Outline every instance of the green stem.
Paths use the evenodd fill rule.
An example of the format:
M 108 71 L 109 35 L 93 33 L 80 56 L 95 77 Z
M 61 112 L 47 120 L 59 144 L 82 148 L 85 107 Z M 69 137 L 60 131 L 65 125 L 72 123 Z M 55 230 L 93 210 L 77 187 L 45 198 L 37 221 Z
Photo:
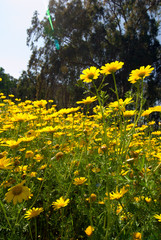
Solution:
M 4 214 L 8 224 L 11 230 L 12 230 L 12 228 L 8 218 L 5 210 L 3 204 L 1 200 L 0 199 L 0 204 L 2 208 Z
M 114 82 L 115 91 L 118 103 L 118 107 L 119 105 L 119 97 L 117 88 L 115 74 L 113 72 L 112 74 Z
M 102 86 L 104 82 L 106 76 L 105 74 L 100 85 L 98 88 L 98 90 L 99 92 L 102 88 Z
M 107 140 L 107 136 L 106 125 L 106 121 L 105 120 L 103 108 L 99 94 L 99 93 L 93 80 L 92 82 L 96 92 L 96 94 L 100 108 L 102 116 L 103 123 L 104 133 L 104 141 L 106 144 Z
M 142 113 L 143 103 L 143 79 L 141 79 L 141 93 L 140 100 L 141 98 L 140 103 L 140 107 L 137 119 L 136 119 L 132 128 L 129 132 L 128 134 L 129 136 L 129 140 L 126 147 L 125 154 L 124 156 L 126 157 L 128 149 L 129 146 L 132 139 L 133 135 L 135 131 L 135 128 L 140 118 Z M 139 92 L 139 89 L 138 90 Z
M 37 240 L 37 222 L 35 217 L 35 240 Z
M 31 238 L 31 240 L 33 240 L 33 238 L 31 228 L 30 223 L 29 225 L 29 230 Z
M 118 235 L 114 240 L 119 240 L 121 238 L 119 238 L 122 233 L 127 227 L 131 222 L 133 219 L 132 219 L 123 227 Z

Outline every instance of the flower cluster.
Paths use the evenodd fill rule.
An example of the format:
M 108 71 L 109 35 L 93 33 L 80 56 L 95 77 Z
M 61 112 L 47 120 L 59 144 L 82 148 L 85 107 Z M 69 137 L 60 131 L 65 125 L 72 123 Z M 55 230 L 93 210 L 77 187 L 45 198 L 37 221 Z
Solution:
M 89 92 L 91 89 L 90 95 L 76 102 L 84 107 L 74 107 L 57 110 L 52 100 L 39 100 L 33 101 L 27 100 L 23 102 L 12 95 L 6 96 L 1 92 L 0 99 L 0 178 L 1 210 L 2 238 L 12 239 L 17 236 L 26 239 L 86 239 L 87 237 L 95 239 L 130 239 L 137 240 L 154 238 L 153 233 L 155 229 L 155 239 L 159 239 L 161 218 L 160 197 L 161 136 L 161 123 L 156 124 L 147 118 L 154 113 L 159 115 L 161 111 L 161 106 L 151 107 L 145 110 L 143 106 L 139 101 L 140 97 L 139 92 L 136 100 L 135 95 L 120 99 L 115 88 L 116 98 L 111 102 L 104 101 L 101 90 L 109 74 L 115 79 L 115 75 L 124 66 L 123 62 L 116 61 L 105 65 L 98 69 L 93 66 L 83 71 L 80 77 L 81 83 Z M 150 76 L 153 69 L 150 65 L 132 71 L 129 80 L 132 84 L 138 82 L 143 83 L 144 78 Z M 98 88 L 95 81 L 103 79 Z

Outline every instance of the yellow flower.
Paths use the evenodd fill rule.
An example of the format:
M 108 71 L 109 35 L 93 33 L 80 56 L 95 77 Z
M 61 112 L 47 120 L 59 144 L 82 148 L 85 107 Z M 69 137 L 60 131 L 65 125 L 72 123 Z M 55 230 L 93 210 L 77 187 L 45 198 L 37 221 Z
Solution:
M 44 170 L 47 166 L 47 164 L 42 165 L 39 169 L 41 170 Z
M 98 152 L 99 154 L 104 153 L 108 150 L 106 149 L 108 149 L 106 144 L 103 144 L 102 146 L 98 148 Z
M 125 189 L 125 187 L 122 188 L 122 190 L 121 188 L 119 193 L 117 189 L 116 192 L 114 192 L 110 193 L 110 199 L 112 200 L 117 199 L 117 200 L 121 198 L 122 196 L 123 198 L 123 195 L 129 190 Z M 106 195 L 108 196 L 107 192 Z
M 29 130 L 26 134 L 27 139 L 28 138 L 37 136 L 36 135 L 36 132 L 35 131 L 31 129 L 32 130 Z
M 143 112 L 141 116 L 142 116 L 142 117 L 150 115 L 153 111 L 149 109 L 144 111 Z
M 15 172 L 21 172 L 26 173 L 28 166 L 29 165 L 20 165 L 22 166 L 17 166 L 19 167 L 15 168 Z
M 95 168 L 92 168 L 92 172 L 97 173 L 101 171 L 101 169 L 97 167 L 93 167 Z
M 33 208 L 27 211 L 26 210 L 25 219 L 26 217 L 29 221 L 31 218 L 37 217 L 42 211 L 43 213 L 43 208 L 37 208 L 33 207 Z
M 37 173 L 38 172 L 31 172 L 30 175 L 32 177 L 36 177 Z
M 91 67 L 89 68 L 91 69 L 88 68 L 82 71 L 84 72 L 81 73 L 84 73 L 80 75 L 80 79 L 84 81 L 82 82 L 88 83 L 92 82 L 93 79 L 97 79 L 100 74 L 100 72 L 99 74 L 100 70 L 93 66 Z
M 21 141 L 17 140 L 19 141 L 11 140 L 7 140 L 6 142 L 7 146 L 11 148 L 12 149 L 17 148 L 19 145 Z
M 148 65 L 147 67 L 142 66 L 142 67 L 139 68 L 141 69 L 132 70 L 130 74 L 130 76 L 128 80 L 130 82 L 133 84 L 138 80 L 140 79 L 144 79 L 146 77 L 150 75 L 150 73 L 155 69 L 150 67 L 152 66 Z
M 123 112 L 124 117 L 130 117 L 136 114 L 136 111 L 134 110 L 125 110 L 127 111 Z
M 0 78 L 0 81 L 2 81 L 2 78 Z
M 154 216 L 160 223 L 161 221 L 161 213 L 160 215 L 156 214 Z
M 7 97 L 5 96 L 1 96 L 1 99 L 5 99 Z
M 24 113 L 18 113 L 12 117 L 11 120 L 14 122 L 21 122 L 30 120 L 31 116 L 31 115 Z
M 125 103 L 122 99 L 119 99 L 119 103 L 118 101 L 112 102 L 109 103 L 109 108 L 112 108 L 112 110 L 117 111 L 118 111 L 119 108 L 120 110 L 120 111 L 124 112 L 125 110 L 125 105 L 129 103 Z
M 103 201 L 98 201 L 98 204 L 103 205 L 106 203 Z
M 151 133 L 154 135 L 159 135 L 157 136 L 161 135 L 161 131 L 155 131 Z
M 88 180 L 84 177 L 78 177 L 80 178 L 75 178 L 74 180 L 74 184 L 77 185 L 81 185 Z
M 70 200 L 68 199 L 64 200 L 63 196 L 62 198 L 61 196 L 60 199 L 57 199 L 56 202 L 54 202 L 52 203 L 54 210 L 60 209 L 61 208 L 67 206 Z
M 43 178 L 40 177 L 36 178 L 40 181 L 43 181 Z
M 91 226 L 88 226 L 85 231 L 85 233 L 89 236 L 91 236 L 94 230 L 95 229 Z
M 79 175 L 79 171 L 77 169 L 75 172 L 74 170 L 74 175 L 77 176 Z
M 45 100 L 38 100 L 33 102 L 34 107 L 40 108 L 38 107 L 45 107 L 47 105 L 47 101 Z
M 101 67 L 102 70 L 100 72 L 103 74 L 108 75 L 114 73 L 118 70 L 121 69 L 124 64 L 123 62 L 116 61 L 114 62 L 108 63 Z
M 19 138 L 19 141 L 22 142 L 27 143 L 32 141 L 32 139 L 33 141 L 35 137 L 33 136 L 29 137 L 25 136 L 27 137 L 23 137 Z
M 64 154 L 62 153 L 64 152 L 58 152 L 56 155 L 56 159 L 58 160 L 62 158 Z
M 34 155 L 33 151 L 29 150 L 30 151 L 26 151 L 25 158 L 32 158 Z
M 37 155 L 33 158 L 38 162 L 40 162 L 43 158 L 43 156 L 39 154 L 35 154 Z
M 152 199 L 148 197 L 146 197 L 145 200 L 147 203 L 151 202 Z
M 45 127 L 38 131 L 42 133 L 45 132 L 47 132 L 50 133 L 48 132 L 53 133 L 57 130 L 51 126 L 46 126 L 48 127 Z
M 11 187 L 12 188 L 8 189 L 8 191 L 5 195 L 5 199 L 7 202 L 11 202 L 13 199 L 13 203 L 14 205 L 18 202 L 22 202 L 23 199 L 26 200 L 29 198 L 30 194 L 30 189 L 27 187 L 22 185 L 26 182 L 24 181 L 20 182 L 22 183 L 15 185 L 17 186 Z
M 8 160 L 5 156 L 2 158 L 0 158 L 0 169 L 11 169 L 12 167 L 13 166 L 9 166 L 13 163 L 9 158 Z
M 95 202 L 97 198 L 97 195 L 93 193 L 92 193 L 89 198 L 85 199 L 90 203 L 91 202 Z
M 142 238 L 141 237 L 141 233 L 139 232 L 135 232 L 133 235 L 133 240 L 141 240 Z
M 119 204 L 117 207 L 116 211 L 117 215 L 122 211 L 123 207 Z
M 86 105 L 91 103 L 97 100 L 96 96 L 92 97 L 88 96 L 87 98 L 82 100 L 83 101 L 79 101 L 75 102 L 78 104 L 82 104 L 82 103 Z
M 149 109 L 153 111 L 151 112 L 161 112 L 161 106 L 153 106 L 155 107 L 150 107 Z

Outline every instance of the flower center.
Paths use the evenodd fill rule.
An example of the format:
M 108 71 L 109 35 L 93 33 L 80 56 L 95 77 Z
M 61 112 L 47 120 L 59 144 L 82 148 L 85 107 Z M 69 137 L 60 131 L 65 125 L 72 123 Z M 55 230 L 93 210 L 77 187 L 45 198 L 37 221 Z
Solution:
M 34 211 L 36 212 L 32 212 L 31 216 L 34 217 L 38 215 L 39 214 L 38 211 Z
M 18 195 L 22 193 L 22 186 L 15 186 L 12 191 L 13 195 Z
M 93 73 L 89 73 L 88 77 L 89 79 L 93 79 L 94 75 Z
M 140 77 L 144 77 L 145 76 L 145 72 L 141 72 L 137 75 Z
M 115 66 L 111 66 L 109 69 L 109 72 L 112 73 L 116 72 L 117 68 Z

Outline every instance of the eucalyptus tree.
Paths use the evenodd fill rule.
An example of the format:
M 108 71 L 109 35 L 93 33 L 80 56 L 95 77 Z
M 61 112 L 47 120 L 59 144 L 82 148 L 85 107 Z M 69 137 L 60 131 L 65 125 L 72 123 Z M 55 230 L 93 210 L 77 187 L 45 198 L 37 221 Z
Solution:
M 39 20 L 37 11 L 35 12 L 32 21 L 31 28 L 27 30 L 28 35 L 27 42 L 32 51 L 27 70 L 35 76 L 36 86 L 36 94 L 37 98 L 54 98 L 56 102 L 61 102 L 61 105 L 66 106 L 82 96 L 82 90 L 75 85 L 82 70 L 91 66 L 100 67 L 106 63 L 117 60 L 125 62 L 124 69 L 118 75 L 117 81 L 120 97 L 123 97 L 126 91 L 131 88 L 127 80 L 130 71 L 144 65 L 153 65 L 156 69 L 155 73 L 147 82 L 147 92 L 151 83 L 158 88 L 160 81 L 159 75 L 160 71 L 159 67 L 159 53 L 161 46 L 157 38 L 160 24 L 158 19 L 160 8 L 160 0 L 133 0 L 129 1 L 121 0 L 83 0 L 58 0 L 49 0 L 49 7 L 54 27 L 54 33 L 51 28 L 46 15 L 42 21 Z M 110 78 L 106 78 L 109 83 L 107 91 L 111 101 L 113 96 L 109 89 L 113 86 Z M 151 93 L 151 97 L 150 101 L 154 103 L 158 96 Z M 55 46 L 55 38 L 59 43 L 61 47 L 58 51 Z

